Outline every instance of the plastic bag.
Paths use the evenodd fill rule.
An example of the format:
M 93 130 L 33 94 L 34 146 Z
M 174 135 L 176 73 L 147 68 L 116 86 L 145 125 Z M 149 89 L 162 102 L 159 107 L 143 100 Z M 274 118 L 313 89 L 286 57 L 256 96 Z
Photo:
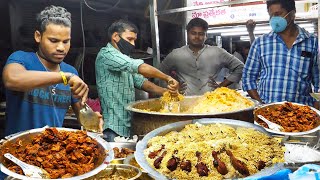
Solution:
M 311 164 L 307 164 L 300 167 L 300 168 L 293 173 L 291 174 L 289 174 L 289 179 L 292 180 L 320 180 L 320 167 L 319 165 Z
M 244 178 L 244 180 L 289 180 L 288 174 L 292 172 L 291 171 L 290 169 L 284 169 L 280 170 L 270 175 L 262 175 L 261 173 L 261 176 L 255 176 Z

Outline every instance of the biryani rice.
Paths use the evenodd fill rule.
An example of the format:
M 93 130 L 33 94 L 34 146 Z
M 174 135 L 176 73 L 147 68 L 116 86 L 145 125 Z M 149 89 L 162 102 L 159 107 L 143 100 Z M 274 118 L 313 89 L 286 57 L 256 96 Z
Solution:
M 155 160 L 148 157 L 149 153 L 160 149 L 162 145 L 165 145 L 165 149 L 160 152 L 158 156 L 160 156 L 164 150 L 167 152 L 163 159 L 159 169 L 154 169 L 170 178 L 177 179 L 218 179 L 243 177 L 232 165 L 229 157 L 224 150 L 230 150 L 236 158 L 240 160 L 246 164 L 250 174 L 254 174 L 258 172 L 257 165 L 259 161 L 264 161 L 268 167 L 277 162 L 284 162 L 284 150 L 277 140 L 269 137 L 266 135 L 253 129 L 243 128 L 239 128 L 235 129 L 227 125 L 221 124 L 202 125 L 197 124 L 186 125 L 182 131 L 178 132 L 173 131 L 163 136 L 157 136 L 149 140 L 147 149 L 145 149 L 144 153 L 148 163 L 154 168 L 153 164 Z M 176 157 L 180 159 L 180 163 L 183 160 L 190 160 L 192 165 L 191 173 L 181 169 L 179 165 L 176 170 L 171 171 L 166 167 L 168 161 L 173 155 L 175 150 L 178 150 Z M 213 165 L 213 158 L 211 154 L 213 150 L 221 153 L 218 156 L 226 165 L 229 172 L 224 176 L 219 173 Z M 195 167 L 199 159 L 195 155 L 198 150 L 201 154 L 202 159 L 201 161 L 205 163 L 209 169 L 209 174 L 207 177 L 199 176 Z
M 254 106 L 254 102 L 244 97 L 239 93 L 235 90 L 230 89 L 225 87 L 220 87 L 222 88 L 218 88 L 211 92 L 206 92 L 199 100 L 195 106 L 191 107 L 188 111 L 188 112 L 195 113 L 215 113 L 228 112 L 240 110 L 248 108 Z

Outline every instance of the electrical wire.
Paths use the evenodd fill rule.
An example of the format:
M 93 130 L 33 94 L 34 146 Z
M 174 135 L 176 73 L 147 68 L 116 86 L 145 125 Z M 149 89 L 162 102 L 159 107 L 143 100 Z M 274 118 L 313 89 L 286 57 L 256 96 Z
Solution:
M 86 46 L 85 39 L 84 29 L 83 22 L 83 12 L 82 1 L 80 1 L 80 20 L 82 35 L 82 44 L 83 42 L 82 55 L 80 60 L 81 76 L 84 81 L 84 72 L 83 68 L 84 64 L 85 50 Z
M 116 3 L 114 3 L 116 4 L 111 7 L 107 9 L 101 9 L 101 10 L 93 8 L 93 7 L 88 4 L 86 0 L 83 0 L 83 1 L 88 8 L 94 11 L 99 12 L 108 12 L 112 10 L 114 8 L 118 6 L 118 5 L 121 1 L 122 0 L 118 0 L 118 2 Z
M 83 46 L 82 51 L 82 56 L 80 60 L 80 65 L 79 72 L 81 67 L 81 77 L 84 81 L 84 70 L 83 70 L 85 54 L 86 47 L 85 38 L 83 18 L 83 3 L 90 9 L 97 12 L 104 12 L 104 13 L 108 12 L 112 10 L 116 7 L 117 7 L 121 0 L 120 0 L 111 7 L 107 9 L 101 10 L 96 9 L 89 5 L 86 0 L 80 0 L 80 20 L 82 35 L 82 42 Z

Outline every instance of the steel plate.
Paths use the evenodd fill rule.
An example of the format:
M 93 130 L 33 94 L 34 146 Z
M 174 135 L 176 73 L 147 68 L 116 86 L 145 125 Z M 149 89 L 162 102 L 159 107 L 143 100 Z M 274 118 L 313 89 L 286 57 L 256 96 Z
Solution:
M 172 131 L 180 131 L 186 126 L 184 125 L 198 123 L 205 125 L 219 123 L 228 125 L 235 128 L 240 127 L 252 128 L 265 134 L 269 136 L 271 136 L 265 129 L 260 126 L 250 123 L 242 121 L 230 119 L 214 118 L 205 118 L 203 119 L 184 121 L 178 122 L 166 125 L 162 127 L 156 129 L 147 134 L 142 140 L 137 143 L 135 155 L 136 160 L 141 167 L 146 171 L 154 178 L 158 180 L 159 179 L 167 179 L 167 177 L 158 172 L 151 167 L 148 163 L 143 153 L 147 146 L 149 140 L 154 137 L 164 135 Z M 273 167 L 272 171 L 276 171 L 278 168 Z M 266 171 L 271 172 L 271 169 L 267 170 L 261 171 L 262 173 Z
M 106 168 L 111 160 L 113 159 L 114 155 L 113 149 L 111 147 L 109 143 L 108 143 L 104 140 L 96 133 L 87 132 L 87 135 L 92 138 L 96 140 L 101 148 L 102 151 L 108 151 L 108 155 L 99 159 L 97 167 L 91 171 L 87 173 L 69 178 L 65 178 L 62 180 L 78 180 L 87 178 L 95 175 Z M 30 142 L 32 137 L 34 137 L 44 131 L 46 127 L 42 128 L 34 129 L 18 133 L 17 133 L 13 135 L 8 137 L 8 138 L 3 144 L 1 147 L 4 147 L 9 146 L 17 140 L 19 139 L 23 140 L 23 144 L 26 143 Z M 3 160 L 4 157 L 0 157 L 0 168 L 2 172 L 12 177 L 13 178 L 21 179 L 36 180 L 40 180 L 37 178 L 32 178 L 22 175 L 13 172 L 8 169 L 2 164 Z M 80 131 L 76 129 L 64 128 L 55 128 L 59 131 L 63 130 L 64 131 Z M 51 179 L 49 180 L 53 180 L 55 179 Z
M 271 133 L 281 135 L 295 136 L 304 135 L 309 135 L 314 134 L 318 131 L 320 130 L 320 122 L 318 123 L 319 125 L 315 128 L 308 131 L 300 132 L 281 132 L 272 130 L 268 128 L 266 128 L 262 126 L 257 122 L 256 123 L 257 116 L 256 118 L 255 112 L 257 110 L 259 109 L 268 107 L 276 105 L 280 105 L 286 103 L 286 101 L 282 101 L 284 102 L 279 102 L 273 103 L 262 105 L 256 108 L 256 110 L 254 111 L 254 120 L 255 118 L 254 124 L 255 124 L 264 128 L 265 128 L 265 130 Z M 309 106 L 313 111 L 315 111 L 320 117 L 320 111 L 314 108 Z M 305 106 L 307 105 L 296 103 L 291 102 L 292 104 L 301 106 Z

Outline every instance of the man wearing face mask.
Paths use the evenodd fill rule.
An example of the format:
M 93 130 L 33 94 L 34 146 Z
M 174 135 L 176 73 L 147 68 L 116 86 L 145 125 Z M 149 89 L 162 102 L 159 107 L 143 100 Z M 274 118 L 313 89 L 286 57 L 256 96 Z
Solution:
M 131 114 L 124 107 L 129 103 L 135 101 L 135 88 L 141 89 L 161 96 L 166 90 L 176 95 L 179 83 L 177 81 L 153 67 L 147 64 L 145 64 L 143 60 L 130 58 L 130 54 L 135 46 L 135 41 L 137 38 L 138 28 L 133 24 L 124 20 L 118 20 L 111 25 L 108 30 L 108 35 L 110 42 L 104 47 L 99 52 L 96 59 L 96 79 L 98 92 L 105 121 L 104 128 L 104 133 L 108 141 L 114 141 L 114 137 L 119 136 L 130 137 L 131 121 Z M 158 78 L 166 82 L 170 82 L 166 89 L 158 86 L 147 80 L 146 78 Z
M 270 16 L 270 24 L 272 28 L 271 32 L 260 37 L 255 40 L 252 45 L 243 71 L 243 89 L 248 91 L 249 95 L 253 98 L 261 102 L 267 103 L 285 101 L 295 102 L 304 104 L 317 106 L 318 104 L 310 95 L 311 92 L 318 92 L 319 88 L 319 83 L 318 46 L 318 41 L 316 37 L 294 23 L 296 9 L 294 0 L 267 0 L 267 9 Z M 260 76 L 260 82 L 256 82 Z

